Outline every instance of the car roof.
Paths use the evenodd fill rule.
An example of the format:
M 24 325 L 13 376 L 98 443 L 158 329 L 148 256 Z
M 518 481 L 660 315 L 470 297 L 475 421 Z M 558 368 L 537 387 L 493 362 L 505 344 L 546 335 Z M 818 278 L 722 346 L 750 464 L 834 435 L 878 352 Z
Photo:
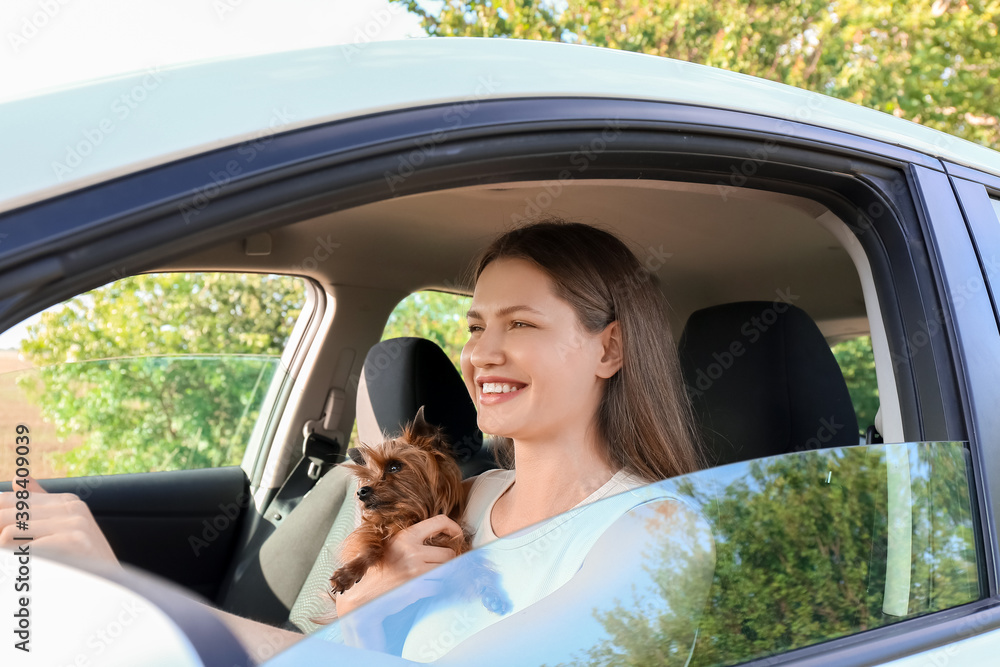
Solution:
M 558 96 L 653 100 L 740 111 L 801 122 L 890 143 L 1000 175 L 1000 153 L 879 111 L 763 79 L 671 59 L 604 48 L 543 41 L 476 38 L 429 38 L 343 45 L 153 69 L 90 82 L 0 104 L 0 118 L 8 132 L 0 159 L 0 211 L 8 210 L 124 174 L 257 137 L 337 120 L 404 108 L 490 99 Z

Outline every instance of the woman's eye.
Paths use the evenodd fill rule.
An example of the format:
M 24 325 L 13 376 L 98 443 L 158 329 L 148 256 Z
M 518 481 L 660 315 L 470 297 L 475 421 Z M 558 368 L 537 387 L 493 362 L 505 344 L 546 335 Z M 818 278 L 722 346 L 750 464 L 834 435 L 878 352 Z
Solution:
M 476 332 L 481 331 L 482 327 L 479 325 L 470 324 L 468 327 L 468 331 L 470 334 Z

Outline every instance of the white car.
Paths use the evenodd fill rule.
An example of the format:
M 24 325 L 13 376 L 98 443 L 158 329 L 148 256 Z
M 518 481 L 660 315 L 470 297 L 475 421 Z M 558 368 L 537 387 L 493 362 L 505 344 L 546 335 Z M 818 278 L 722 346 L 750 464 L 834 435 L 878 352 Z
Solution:
M 3 664 L 155 664 L 167 654 L 192 664 L 471 664 L 882 665 L 993 665 L 1000 646 L 997 570 L 1000 406 L 1000 153 L 870 109 L 764 80 L 652 56 L 550 42 L 448 38 L 324 48 L 139 72 L 0 104 L 0 332 L 21 325 L 27 336 L 16 353 L 0 354 L 0 479 L 42 478 L 47 489 L 77 493 L 87 503 L 121 560 L 231 612 L 310 635 L 280 654 L 266 642 L 241 647 L 204 608 L 141 575 L 107 573 L 106 595 L 138 596 L 153 610 L 147 623 L 121 626 L 120 638 L 92 640 L 114 620 L 95 606 L 96 575 L 39 559 L 32 565 L 30 602 L 12 589 L 17 555 L 4 554 L 0 616 L 7 619 Z M 594 584 L 586 598 L 552 597 L 490 620 L 491 631 L 429 647 L 407 645 L 407 619 L 388 625 L 382 652 L 343 644 L 345 623 L 313 623 L 341 541 L 353 524 L 353 486 L 338 466 L 361 407 L 392 431 L 424 404 L 460 445 L 467 476 L 495 466 L 455 369 L 402 305 L 437 294 L 470 295 L 464 271 L 475 252 L 500 230 L 547 215 L 601 225 L 626 239 L 665 293 L 711 468 L 643 488 L 648 497 L 676 499 L 690 511 L 687 534 L 651 521 L 638 551 L 590 554 L 579 575 Z M 877 386 L 877 415 L 860 407 L 830 345 L 870 338 L 865 360 Z M 472 552 L 427 575 L 445 584 L 430 604 L 468 613 L 447 582 L 483 554 Z M 706 591 L 674 576 L 684 559 L 715 546 Z M 545 524 L 554 527 L 601 520 L 620 501 L 614 497 Z M 422 584 L 416 580 L 370 604 L 393 605 Z

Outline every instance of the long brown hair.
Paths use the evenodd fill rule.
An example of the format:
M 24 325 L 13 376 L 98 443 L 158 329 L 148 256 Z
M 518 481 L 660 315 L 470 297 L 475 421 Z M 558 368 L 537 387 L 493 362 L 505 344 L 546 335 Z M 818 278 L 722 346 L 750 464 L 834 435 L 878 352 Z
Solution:
M 650 482 L 698 470 L 702 465 L 690 402 L 683 383 L 676 348 L 666 317 L 666 303 L 651 274 L 617 236 L 597 227 L 550 218 L 504 232 L 483 250 L 472 266 L 476 282 L 488 264 L 503 258 L 530 260 L 552 278 L 557 295 L 572 306 L 584 328 L 592 334 L 601 333 L 610 322 L 619 321 L 623 358 L 622 368 L 606 382 L 597 417 L 598 428 L 606 447 L 606 461 L 615 469 L 622 468 Z M 504 437 L 497 447 L 502 466 L 513 466 L 513 441 Z

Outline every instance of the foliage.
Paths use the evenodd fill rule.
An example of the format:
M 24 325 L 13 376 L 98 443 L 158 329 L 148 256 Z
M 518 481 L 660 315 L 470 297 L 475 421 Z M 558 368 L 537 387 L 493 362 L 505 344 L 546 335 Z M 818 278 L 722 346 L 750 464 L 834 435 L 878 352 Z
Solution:
M 834 354 L 844 376 L 856 412 L 860 433 L 864 434 L 868 426 L 874 423 L 875 416 L 880 406 L 874 358 L 870 336 L 864 336 L 839 343 L 833 347 Z
M 123 279 L 72 299 L 56 310 L 46 312 L 21 344 L 21 353 L 40 370 L 21 382 L 40 405 L 44 416 L 55 424 L 59 435 L 82 434 L 84 445 L 56 457 L 67 476 L 153 471 L 238 464 L 263 394 L 304 301 L 302 282 L 288 277 L 221 273 L 217 274 L 147 274 Z
M 382 341 L 394 338 L 414 336 L 432 340 L 442 348 L 461 374 L 460 360 L 461 353 L 468 336 L 465 326 L 465 314 L 471 304 L 471 297 L 463 295 L 426 290 L 411 294 L 398 303 L 390 315 L 382 335 Z M 358 443 L 358 427 L 355 421 L 349 443 Z
M 799 0 L 698 2 L 694 0 L 559 0 L 444 0 L 434 3 L 435 11 L 426 10 L 420 0 L 393 0 L 418 16 L 428 35 L 503 37 L 571 42 L 664 56 L 765 78 L 833 96 L 899 116 L 995 148 L 1000 148 L 1000 84 L 1000 51 L 997 47 L 1000 21 L 1000 0 L 935 0 L 931 2 L 892 2 L 888 0 Z
M 887 449 L 882 447 L 861 447 L 801 453 L 735 465 L 686 477 L 679 484 L 683 494 L 693 500 L 712 526 L 716 549 L 715 580 L 699 624 L 699 637 L 691 665 L 703 667 L 734 664 L 877 627 L 911 617 L 966 603 L 981 597 L 977 575 L 975 541 L 965 451 L 960 444 L 905 445 L 913 504 L 901 503 L 890 509 L 887 491 Z M 688 651 L 663 650 L 671 636 L 660 629 L 681 627 L 693 617 L 684 577 L 672 576 L 673 586 L 661 587 L 667 610 L 650 619 L 632 607 L 621 607 L 599 616 L 609 636 L 575 664 L 602 665 L 685 665 Z M 909 599 L 905 617 L 884 612 L 891 511 L 909 512 L 911 531 Z
M 430 291 L 421 291 L 410 295 L 399 303 L 390 315 L 381 340 L 404 336 L 422 337 L 434 341 L 444 350 L 460 372 L 460 352 L 468 338 L 468 333 L 463 327 L 466 312 L 471 304 L 471 297 L 461 295 Z

